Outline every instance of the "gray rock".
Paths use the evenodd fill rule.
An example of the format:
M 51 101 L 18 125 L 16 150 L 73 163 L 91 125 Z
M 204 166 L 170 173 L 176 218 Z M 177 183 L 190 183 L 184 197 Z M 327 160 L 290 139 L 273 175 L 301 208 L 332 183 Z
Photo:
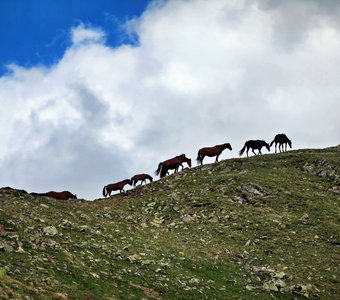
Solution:
M 216 216 L 212 216 L 209 220 L 210 223 L 214 223 L 215 224 L 219 223 L 219 218 Z
M 262 188 L 260 186 L 252 184 L 253 185 L 246 185 L 242 187 L 242 192 L 244 192 L 250 194 L 262 196 L 265 194 L 262 192 Z
M 58 230 L 53 226 L 48 226 L 43 228 L 43 233 L 46 235 L 51 236 L 55 236 L 58 232 Z
M 6 252 L 8 253 L 13 252 L 14 248 L 9 244 L 2 242 L 0 242 L 0 252 Z
M 193 216 L 189 215 L 185 215 L 181 217 L 181 221 L 185 223 L 189 223 L 195 220 Z

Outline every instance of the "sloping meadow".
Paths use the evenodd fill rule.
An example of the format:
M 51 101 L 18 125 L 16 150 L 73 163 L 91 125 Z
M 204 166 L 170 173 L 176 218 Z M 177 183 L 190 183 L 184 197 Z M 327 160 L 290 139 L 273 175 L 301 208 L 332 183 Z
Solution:
M 93 201 L 60 201 L 44 197 L 37 197 L 15 190 L 0 190 L 0 299 L 230 299 L 334 299 L 340 297 L 339 278 L 340 240 L 339 209 L 340 181 L 339 177 L 340 161 L 340 146 L 324 149 L 314 149 L 291 151 L 286 153 L 228 160 L 184 170 L 178 173 L 130 191 L 125 195 L 115 195 L 110 198 Z

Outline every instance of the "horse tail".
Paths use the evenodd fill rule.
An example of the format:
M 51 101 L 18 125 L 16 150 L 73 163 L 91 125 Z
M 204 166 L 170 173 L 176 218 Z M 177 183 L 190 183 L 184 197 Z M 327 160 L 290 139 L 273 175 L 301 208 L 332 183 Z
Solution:
M 196 160 L 198 162 L 200 162 L 201 156 L 201 150 L 199 150 L 198 153 Z
M 103 191 L 102 193 L 104 197 L 106 197 L 108 193 L 107 192 L 106 186 L 104 186 Z
M 239 156 L 242 156 L 246 148 L 247 143 L 246 142 L 244 146 L 239 152 Z
M 155 170 L 155 175 L 159 175 L 161 171 L 163 163 L 161 162 L 160 162 L 156 171 Z

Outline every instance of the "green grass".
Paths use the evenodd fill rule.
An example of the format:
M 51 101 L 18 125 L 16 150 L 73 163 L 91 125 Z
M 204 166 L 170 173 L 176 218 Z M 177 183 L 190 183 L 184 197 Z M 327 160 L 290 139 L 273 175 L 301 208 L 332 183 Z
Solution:
M 340 147 L 292 151 L 281 154 L 226 160 L 214 164 L 195 167 L 131 191 L 126 195 L 115 195 L 109 199 L 92 202 L 80 201 L 59 201 L 47 198 L 38 198 L 15 191 L 0 190 L 0 224 L 8 230 L 0 235 L 0 298 L 7 299 L 225 299 L 300 299 L 307 298 L 335 299 L 340 297 L 339 280 L 340 239 L 339 235 Z M 44 228 L 54 226 L 59 233 L 51 236 L 44 234 Z

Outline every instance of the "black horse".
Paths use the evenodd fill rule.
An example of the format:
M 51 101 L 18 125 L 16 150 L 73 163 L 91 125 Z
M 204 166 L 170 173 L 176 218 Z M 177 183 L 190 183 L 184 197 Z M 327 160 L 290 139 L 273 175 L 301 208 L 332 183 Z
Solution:
M 291 149 L 292 147 L 292 141 L 283 133 L 281 134 L 277 134 L 274 139 L 270 144 L 270 148 L 275 142 L 275 153 L 277 153 L 277 144 L 279 144 L 279 151 L 282 152 L 287 151 L 287 143 Z
M 239 155 L 242 156 L 246 148 L 247 158 L 248 156 L 248 152 L 251 147 L 253 153 L 256 155 L 257 155 L 254 151 L 255 149 L 259 150 L 258 154 L 262 154 L 261 149 L 264 145 L 266 147 L 268 151 L 270 151 L 270 147 L 268 143 L 267 143 L 263 140 L 251 140 L 247 141 L 242 149 L 240 150 Z

